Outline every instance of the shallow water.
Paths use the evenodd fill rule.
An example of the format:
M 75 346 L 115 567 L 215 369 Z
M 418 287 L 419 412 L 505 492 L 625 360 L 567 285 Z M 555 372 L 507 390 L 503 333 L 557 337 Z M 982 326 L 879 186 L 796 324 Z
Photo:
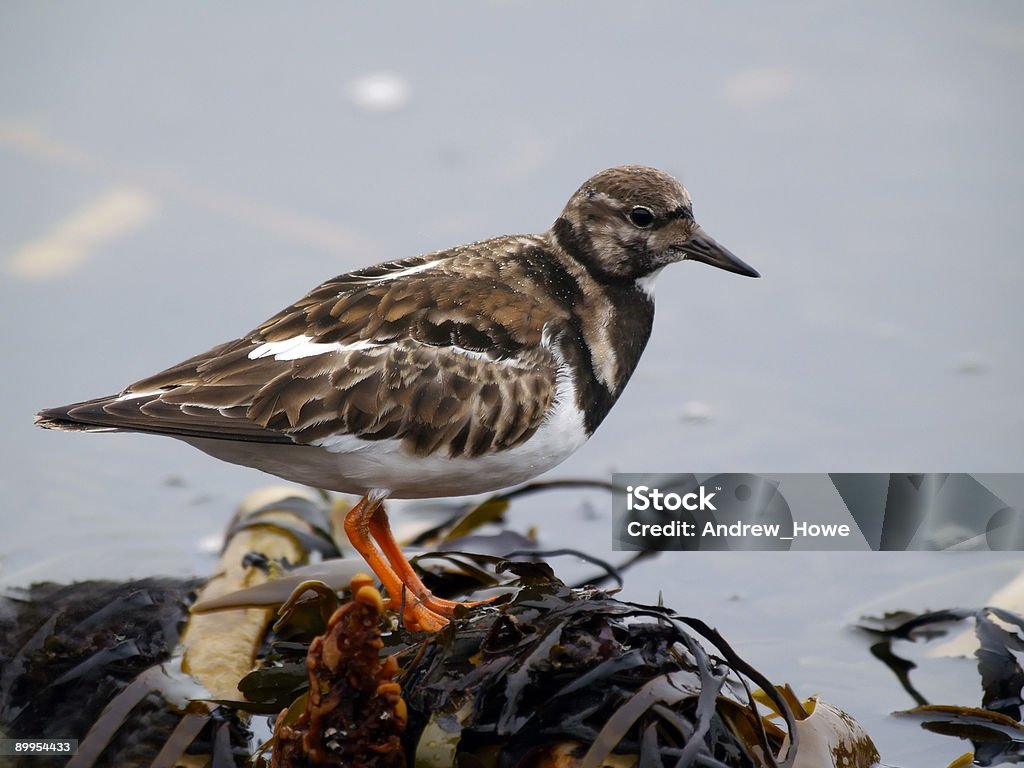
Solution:
M 551 476 L 607 479 L 611 472 L 1023 471 L 1024 467 L 1024 357 L 1020 356 L 1022 207 L 1019 78 L 1024 51 L 1024 10 L 1017 4 L 906 3 L 884 11 L 816 4 L 700 6 L 673 4 L 490 2 L 419 8 L 376 18 L 372 7 L 328 5 L 298 13 L 226 4 L 191 14 L 148 6 L 10 7 L 1 12 L 0 39 L 0 318 L 4 327 L 0 422 L 0 582 L 204 573 L 211 561 L 198 542 L 219 533 L 238 499 L 268 479 L 250 470 L 223 465 L 170 440 L 46 433 L 30 424 L 38 408 L 99 395 L 247 330 L 331 274 L 503 232 L 533 232 L 547 227 L 576 185 L 599 168 L 631 161 L 660 166 L 684 178 L 704 228 L 764 274 L 756 282 L 688 263 L 660 277 L 655 333 L 633 382 L 594 439 Z M 1020 555 L 897 553 L 667 554 L 628 573 L 626 598 L 665 603 L 708 620 L 767 674 L 849 709 L 875 735 L 887 762 L 910 768 L 948 763 L 964 747 L 884 716 L 911 703 L 846 625 L 860 603 L 909 608 L 981 603 L 998 580 L 976 575 L 991 564 L 1013 571 Z M 598 497 L 588 513 L 574 499 L 516 506 L 514 524 L 536 522 L 547 545 L 585 547 L 611 559 L 609 511 Z M 947 662 L 930 681 L 936 702 L 977 702 L 970 663 Z M 929 585 L 936 575 L 960 572 L 971 593 L 953 596 L 956 578 Z M 885 595 L 917 583 L 920 593 Z

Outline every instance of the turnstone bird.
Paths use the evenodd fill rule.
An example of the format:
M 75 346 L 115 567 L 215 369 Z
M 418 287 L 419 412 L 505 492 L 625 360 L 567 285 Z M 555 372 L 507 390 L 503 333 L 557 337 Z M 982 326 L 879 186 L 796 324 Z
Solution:
M 135 383 L 115 395 L 42 411 L 36 422 L 46 428 L 83 431 L 132 431 L 172 436 L 225 461 L 256 468 L 295 482 L 362 496 L 344 523 L 348 536 L 395 601 L 407 590 L 415 597 L 406 602 L 405 622 L 428 630 L 443 626 L 457 604 L 434 597 L 417 577 L 392 536 L 382 502 L 388 497 L 415 498 L 476 494 L 519 484 L 557 465 L 585 443 L 612 408 L 635 369 L 652 330 L 654 280 L 665 265 L 689 259 L 754 278 L 758 273 L 706 234 L 694 220 L 690 195 L 676 179 L 651 167 L 629 166 L 605 169 L 582 184 L 550 229 L 542 234 L 498 237 L 412 258 L 372 266 L 332 278 L 249 333 Z

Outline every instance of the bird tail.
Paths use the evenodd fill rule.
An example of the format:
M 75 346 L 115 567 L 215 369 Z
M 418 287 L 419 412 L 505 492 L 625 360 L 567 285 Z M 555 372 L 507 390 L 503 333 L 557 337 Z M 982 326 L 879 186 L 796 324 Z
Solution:
M 111 401 L 117 396 L 110 396 L 68 405 L 45 409 L 35 415 L 35 424 L 46 429 L 69 431 L 98 432 L 110 432 L 119 431 L 117 427 L 109 423 L 103 423 L 103 418 L 98 418 L 103 412 L 100 406 Z

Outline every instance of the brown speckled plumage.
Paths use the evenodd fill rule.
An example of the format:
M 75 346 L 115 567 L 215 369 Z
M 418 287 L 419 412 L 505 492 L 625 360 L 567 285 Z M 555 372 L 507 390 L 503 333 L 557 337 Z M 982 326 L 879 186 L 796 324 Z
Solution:
M 127 387 L 120 395 L 43 411 L 37 421 L 45 428 L 143 431 L 202 441 L 246 441 L 255 444 L 328 446 L 331 451 L 361 450 L 362 443 L 386 442 L 399 445 L 406 456 L 462 458 L 501 453 L 528 443 L 565 397 L 574 399 L 560 406 L 580 412 L 585 433 L 571 444 L 576 448 L 599 425 L 631 376 L 647 341 L 653 321 L 653 300 L 646 282 L 663 266 L 689 257 L 746 275 L 757 274 L 710 239 L 695 225 L 688 193 L 672 177 L 656 170 L 634 166 L 610 169 L 588 180 L 572 197 L 550 231 L 534 236 L 503 236 L 411 259 L 370 267 L 330 279 L 250 333 Z M 359 440 L 354 450 L 332 441 L 347 436 Z

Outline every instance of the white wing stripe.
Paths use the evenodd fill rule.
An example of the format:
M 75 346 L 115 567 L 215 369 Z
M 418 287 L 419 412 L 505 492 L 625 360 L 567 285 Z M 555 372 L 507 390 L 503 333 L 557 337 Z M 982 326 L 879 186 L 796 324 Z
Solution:
M 346 276 L 346 280 L 358 280 L 370 283 L 387 281 L 412 275 L 428 270 L 441 263 L 444 260 L 434 260 L 417 265 L 393 271 L 389 271 L 382 274 L 373 276 L 353 274 Z
M 264 342 L 253 348 L 248 354 L 248 358 L 252 360 L 268 357 L 281 361 L 288 361 L 335 352 L 342 353 L 372 349 L 380 350 L 392 345 L 365 340 L 344 344 L 336 342 L 328 343 L 314 342 L 308 335 L 301 335 L 288 339 L 271 342 Z M 521 368 L 526 366 L 516 358 L 510 358 L 499 360 L 490 357 L 487 353 L 452 345 L 436 348 L 456 352 L 472 359 L 488 361 L 495 364 L 509 365 Z
M 248 355 L 249 359 L 253 360 L 271 356 L 280 361 L 294 360 L 334 352 L 344 352 L 378 348 L 382 345 L 366 340 L 361 340 L 350 344 L 313 342 L 310 336 L 301 335 L 296 337 L 273 342 L 265 342 L 251 350 Z

